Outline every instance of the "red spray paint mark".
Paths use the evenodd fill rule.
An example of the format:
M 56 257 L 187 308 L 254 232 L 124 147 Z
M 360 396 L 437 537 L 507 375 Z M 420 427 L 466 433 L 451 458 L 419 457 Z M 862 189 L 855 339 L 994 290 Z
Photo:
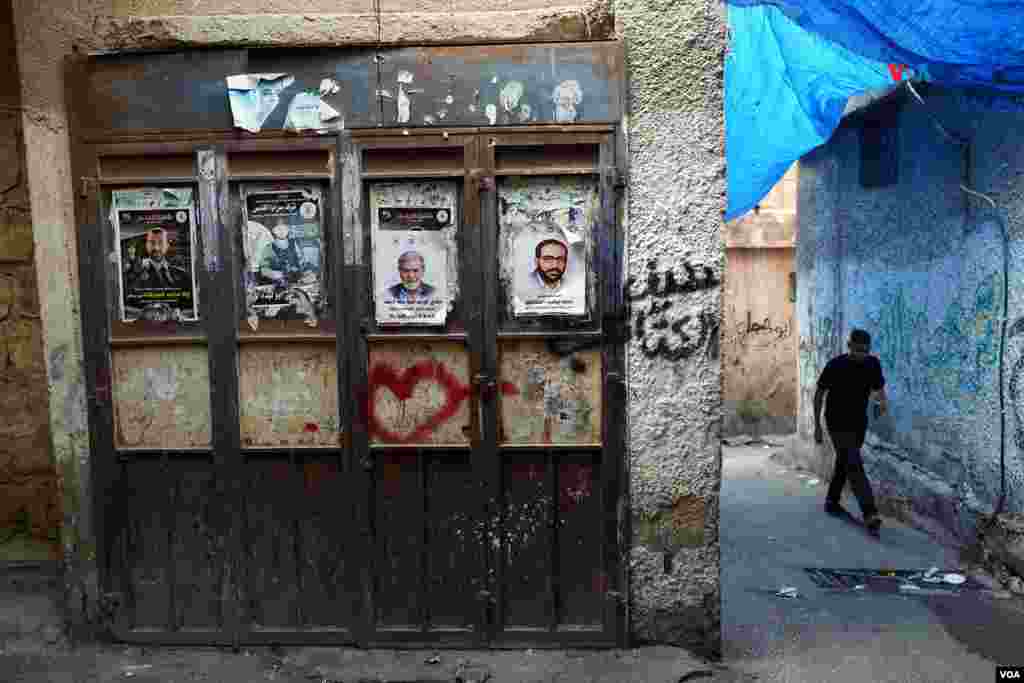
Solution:
M 593 592 L 601 594 L 606 593 L 608 590 L 609 580 L 606 572 L 599 570 L 595 570 L 592 580 L 592 588 Z
M 376 434 L 386 441 L 394 443 L 410 443 L 424 440 L 440 426 L 456 414 L 461 404 L 470 394 L 470 389 L 442 364 L 435 361 L 421 361 L 400 372 L 387 365 L 381 364 L 376 365 L 370 370 L 369 377 L 370 390 L 366 407 L 368 414 L 367 422 L 371 434 Z M 388 430 L 379 420 L 376 414 L 375 397 L 380 388 L 386 388 L 401 401 L 405 401 L 412 397 L 414 388 L 421 382 L 432 382 L 441 386 L 445 392 L 445 402 L 440 408 L 404 436 Z
M 318 424 L 313 422 L 307 422 L 304 427 L 304 432 L 309 433 L 318 433 L 320 430 Z
M 425 359 L 403 370 L 382 363 L 374 365 L 369 371 L 369 387 L 357 389 L 359 408 L 359 422 L 370 434 L 390 443 L 412 443 L 424 440 L 439 427 L 457 414 L 461 405 L 472 393 L 471 388 L 465 384 L 442 363 Z M 384 426 L 376 414 L 375 400 L 377 392 L 386 387 L 399 401 L 405 401 L 412 397 L 414 389 L 420 382 L 435 383 L 444 388 L 444 404 L 405 436 L 391 431 Z M 501 382 L 500 391 L 506 395 L 515 395 L 520 392 L 512 382 Z
M 571 511 L 574 507 L 592 494 L 592 477 L 593 469 L 590 464 L 564 463 L 560 466 L 559 507 L 563 513 Z
M 902 64 L 897 64 L 890 63 L 888 66 L 889 72 L 894 82 L 898 82 L 902 80 L 902 76 L 905 69 L 906 69 L 906 65 Z

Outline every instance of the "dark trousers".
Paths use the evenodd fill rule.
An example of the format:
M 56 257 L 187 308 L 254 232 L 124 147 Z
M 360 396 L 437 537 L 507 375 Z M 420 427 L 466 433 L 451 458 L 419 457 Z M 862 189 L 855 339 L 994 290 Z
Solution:
M 842 491 L 848 479 L 864 517 L 869 518 L 877 513 L 873 493 L 865 472 L 861 452 L 864 439 L 864 431 L 834 430 L 830 428 L 829 432 L 836 452 L 835 467 L 827 495 L 827 503 L 838 505 L 841 500 Z

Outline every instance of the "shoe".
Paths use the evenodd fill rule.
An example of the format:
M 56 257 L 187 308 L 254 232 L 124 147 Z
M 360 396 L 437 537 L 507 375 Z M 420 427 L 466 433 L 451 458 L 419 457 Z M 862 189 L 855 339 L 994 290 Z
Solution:
M 835 504 L 826 502 L 824 509 L 827 514 L 834 516 L 846 516 L 847 514 L 846 510 L 839 504 Z

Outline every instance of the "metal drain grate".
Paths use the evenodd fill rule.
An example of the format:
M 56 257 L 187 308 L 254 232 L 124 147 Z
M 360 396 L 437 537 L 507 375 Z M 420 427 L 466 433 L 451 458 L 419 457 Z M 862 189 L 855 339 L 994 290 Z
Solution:
M 956 585 L 943 582 L 925 581 L 927 570 L 844 569 L 820 568 L 803 568 L 818 587 L 833 590 L 870 590 L 893 591 L 906 590 L 906 586 L 913 586 L 912 590 L 953 594 L 968 590 L 984 589 L 983 585 L 968 576 L 963 584 Z M 942 570 L 936 573 L 936 576 L 959 572 Z

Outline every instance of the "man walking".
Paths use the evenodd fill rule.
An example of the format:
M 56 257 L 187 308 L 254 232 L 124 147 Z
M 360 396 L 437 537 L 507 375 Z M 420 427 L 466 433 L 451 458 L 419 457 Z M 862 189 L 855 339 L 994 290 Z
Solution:
M 851 332 L 848 344 L 849 353 L 835 357 L 827 363 L 818 381 L 814 399 L 815 442 L 820 444 L 824 441 L 820 420 L 822 405 L 825 401 L 825 420 L 836 454 L 835 466 L 825 505 L 825 512 L 838 516 L 847 514 L 840 504 L 843 488 L 848 478 L 861 509 L 865 525 L 871 534 L 877 537 L 881 525 L 870 484 L 865 473 L 861 453 L 867 427 L 867 408 L 869 399 L 873 394 L 879 402 L 879 416 L 887 413 L 887 397 L 885 393 L 885 380 L 879 360 L 870 354 L 871 337 L 865 330 L 855 329 Z

